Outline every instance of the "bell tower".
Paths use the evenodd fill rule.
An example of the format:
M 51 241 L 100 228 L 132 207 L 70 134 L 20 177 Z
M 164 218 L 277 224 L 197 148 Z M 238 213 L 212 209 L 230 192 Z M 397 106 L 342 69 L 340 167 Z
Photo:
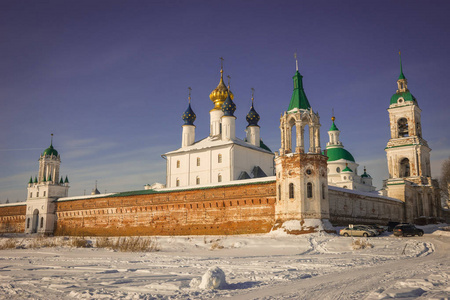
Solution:
M 58 151 L 53 146 L 53 133 L 50 146 L 40 155 L 39 162 L 39 172 L 34 181 L 31 176 L 27 189 L 27 200 L 25 233 L 33 233 L 52 234 L 54 229 L 55 217 L 55 206 L 54 201 L 59 198 L 68 196 L 69 183 L 67 175 L 64 180 L 59 174 L 61 160 Z
M 312 110 L 303 88 L 302 76 L 298 70 L 298 62 L 296 62 L 297 67 L 293 78 L 294 88 L 289 108 L 280 118 L 281 142 L 281 148 L 275 159 L 276 170 L 277 196 L 275 210 L 277 223 L 293 220 L 317 219 L 322 220 L 329 219 L 329 207 L 327 177 L 327 157 L 321 154 L 320 139 L 320 122 L 318 113 Z M 305 147 L 305 142 L 309 132 L 309 148 Z
M 430 149 L 426 140 L 422 139 L 421 120 L 421 110 L 416 99 L 409 91 L 407 80 L 403 73 L 402 67 L 401 56 L 400 57 L 400 74 L 397 81 L 398 88 L 395 94 L 391 98 L 388 110 L 389 116 L 391 137 L 385 149 L 387 156 L 389 175 L 389 179 L 403 178 L 414 179 L 426 183 L 431 176 L 430 163 Z

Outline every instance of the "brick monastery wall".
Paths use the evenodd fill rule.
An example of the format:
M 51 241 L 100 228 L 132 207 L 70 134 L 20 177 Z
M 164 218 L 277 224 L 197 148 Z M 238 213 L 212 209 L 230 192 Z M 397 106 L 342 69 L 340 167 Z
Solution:
M 0 206 L 0 233 L 11 233 L 24 232 L 25 226 L 26 205 L 24 203 L 17 205 L 13 204 L 5 205 Z
M 106 235 L 110 236 L 127 235 L 184 235 L 261 233 L 270 231 L 274 223 L 275 186 L 273 182 L 263 183 L 166 192 L 159 192 L 151 194 L 119 196 L 69 201 L 56 202 L 57 222 L 55 235 Z
M 390 221 L 402 221 L 404 216 L 404 203 L 398 200 L 397 201 L 379 197 L 362 195 L 343 191 L 343 189 L 329 188 L 330 210 L 330 220 L 333 225 L 341 225 L 356 224 L 360 223 L 365 224 L 378 224 L 385 225 Z

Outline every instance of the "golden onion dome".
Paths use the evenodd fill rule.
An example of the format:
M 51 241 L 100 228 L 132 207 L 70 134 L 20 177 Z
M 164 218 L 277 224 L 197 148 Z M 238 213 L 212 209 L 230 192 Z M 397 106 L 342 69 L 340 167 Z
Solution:
M 213 109 L 214 110 L 221 110 L 224 102 L 228 95 L 228 89 L 225 85 L 223 79 L 223 69 L 221 69 L 220 74 L 221 72 L 221 76 L 220 81 L 217 87 L 211 92 L 210 97 L 211 101 L 213 101 L 215 105 Z M 233 99 L 234 95 L 230 91 L 230 98 Z

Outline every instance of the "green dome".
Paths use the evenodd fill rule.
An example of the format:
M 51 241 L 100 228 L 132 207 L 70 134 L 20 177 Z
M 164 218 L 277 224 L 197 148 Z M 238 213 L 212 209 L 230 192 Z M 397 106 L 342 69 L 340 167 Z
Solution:
M 416 98 L 408 91 L 407 92 L 403 92 L 397 93 L 392 96 L 390 101 L 390 105 L 399 103 L 398 102 L 398 100 L 401 96 L 403 98 L 405 102 L 412 102 L 415 104 L 417 104 Z
M 343 148 L 329 148 L 328 150 L 327 148 L 327 153 L 328 161 L 335 161 L 341 159 L 349 160 L 350 161 L 355 162 L 355 160 L 352 155 L 348 151 Z
M 335 124 L 333 120 L 332 125 L 329 130 L 330 131 L 339 131 L 339 130 Z
M 344 167 L 344 171 L 343 169 L 342 172 L 353 172 L 347 165 L 345 169 Z
M 49 147 L 45 150 L 44 151 L 42 154 L 44 156 L 48 155 L 51 156 L 51 155 L 58 156 L 58 153 L 53 147 L 51 143 L 50 147 Z

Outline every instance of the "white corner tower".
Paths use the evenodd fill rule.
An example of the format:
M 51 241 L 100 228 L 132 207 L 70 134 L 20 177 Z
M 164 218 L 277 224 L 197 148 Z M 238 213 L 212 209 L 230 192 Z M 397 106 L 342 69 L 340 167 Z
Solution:
M 33 233 L 52 234 L 54 229 L 55 217 L 55 206 L 54 201 L 59 198 L 68 196 L 69 183 L 67 175 L 64 180 L 60 175 L 60 164 L 61 162 L 59 153 L 54 149 L 51 140 L 51 144 L 41 155 L 39 161 L 39 175 L 35 177 L 34 182 L 31 176 L 27 190 L 27 201 L 26 216 L 25 233 Z

